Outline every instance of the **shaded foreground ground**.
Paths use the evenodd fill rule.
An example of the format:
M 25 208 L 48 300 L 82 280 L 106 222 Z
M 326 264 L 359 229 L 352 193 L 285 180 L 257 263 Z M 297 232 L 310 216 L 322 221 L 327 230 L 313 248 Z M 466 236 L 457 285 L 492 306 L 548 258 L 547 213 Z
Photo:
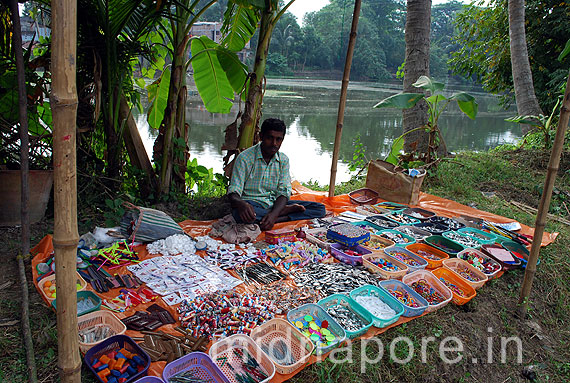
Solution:
M 352 349 L 352 363 L 337 364 L 327 361 L 307 367 L 291 381 L 298 382 L 521 382 L 531 381 L 548 382 L 570 382 L 570 294 L 569 227 L 550 221 L 546 230 L 561 233 L 555 243 L 543 249 L 530 301 L 529 317 L 524 321 L 515 316 L 524 271 L 512 271 L 484 286 L 472 302 L 464 306 L 449 305 L 438 311 L 389 330 L 362 349 L 362 342 L 356 340 Z M 451 162 L 442 164 L 436 174 L 432 175 L 422 189 L 427 192 L 518 220 L 534 227 L 534 217 L 517 209 L 508 202 L 513 200 L 537 207 L 549 156 L 523 152 L 463 154 Z M 19 322 L 20 302 L 15 255 L 19 248 L 19 229 L 4 227 L 1 231 L 0 260 L 3 268 L 0 277 L 0 382 L 25 382 L 25 353 L 22 346 Z M 47 308 L 30 283 L 30 298 L 31 322 L 40 382 L 57 382 L 57 346 L 55 314 Z M 568 218 L 566 199 L 570 190 L 569 160 L 565 157 L 562 162 L 553 203 L 559 215 Z M 399 336 L 409 337 L 415 350 L 408 363 L 400 364 L 390 359 L 390 344 Z M 207 219 L 227 211 L 227 207 L 214 200 L 197 203 L 190 216 L 176 218 Z M 445 337 L 457 337 L 464 346 L 463 353 L 449 352 L 444 355 L 449 359 L 461 359 L 458 363 L 446 364 L 440 357 L 439 348 Z M 501 363 L 501 338 L 518 337 L 522 345 L 522 363 L 517 363 L 516 342 L 507 343 L 505 361 Z M 33 244 L 53 230 L 53 221 L 47 220 L 33 226 Z M 367 364 L 361 373 L 361 356 L 363 351 L 370 360 L 378 357 L 380 341 L 383 345 L 384 356 L 377 363 Z M 394 343 L 394 354 L 400 361 L 408 357 L 408 346 L 405 342 Z M 422 338 L 434 337 L 427 343 L 424 362 L 421 354 Z M 93 383 L 93 379 L 84 368 L 81 381 Z M 176 217 L 176 212 L 168 206 L 162 207 Z M 218 206 L 215 211 L 204 206 Z M 481 191 L 493 196 L 484 198 Z M 493 361 L 488 364 L 489 350 Z M 454 342 L 443 345 L 453 348 Z M 348 354 L 345 350 L 338 358 Z

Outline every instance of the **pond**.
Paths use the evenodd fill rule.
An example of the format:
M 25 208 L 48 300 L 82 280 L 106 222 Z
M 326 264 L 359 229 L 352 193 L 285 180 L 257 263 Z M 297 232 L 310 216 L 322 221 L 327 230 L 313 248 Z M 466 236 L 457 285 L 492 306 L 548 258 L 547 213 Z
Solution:
M 290 157 L 292 179 L 306 182 L 312 180 L 324 186 L 329 183 L 341 83 L 340 81 L 300 79 L 268 79 L 262 118 L 276 117 L 285 121 L 288 129 L 281 150 Z M 336 183 L 347 181 L 351 176 L 347 166 L 353 156 L 356 138 L 360 137 L 367 159 L 385 158 L 393 140 L 401 134 L 401 111 L 396 109 L 376 109 L 372 108 L 378 101 L 400 91 L 396 86 L 388 84 L 352 82 L 349 84 L 337 173 Z M 479 112 L 476 120 L 470 120 L 452 103 L 438 121 L 443 134 L 449 151 L 454 152 L 462 150 L 485 150 L 501 144 L 516 142 L 520 137 L 520 127 L 513 123 L 504 122 L 505 118 L 515 115 L 515 111 L 504 111 L 499 106 L 496 98 L 485 93 L 470 92 L 479 103 Z M 225 127 L 234 121 L 238 108 L 237 102 L 228 115 L 213 114 L 206 111 L 192 83 L 189 87 L 189 100 L 187 106 L 187 120 L 191 126 L 189 143 L 191 158 L 198 158 L 198 163 L 221 173 L 223 153 L 220 149 L 223 143 Z M 148 153 L 152 157 L 152 147 L 156 132 L 148 127 L 145 115 L 136 115 L 137 123 Z

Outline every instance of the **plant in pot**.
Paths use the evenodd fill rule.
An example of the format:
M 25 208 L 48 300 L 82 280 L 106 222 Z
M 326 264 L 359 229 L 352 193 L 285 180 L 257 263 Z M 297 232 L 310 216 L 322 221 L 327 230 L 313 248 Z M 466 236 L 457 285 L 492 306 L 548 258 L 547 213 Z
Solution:
M 0 78 L 0 196 L 0 226 L 8 226 L 20 224 L 21 195 L 20 162 L 19 104 L 15 54 L 11 41 L 12 28 L 3 28 L 5 35 L 0 41 L 0 73 L 4 73 Z M 29 188 L 30 192 L 29 203 L 29 217 L 31 223 L 37 222 L 43 217 L 48 202 L 53 181 L 53 174 L 51 170 L 51 111 L 49 105 L 46 101 L 48 78 L 47 71 L 42 73 L 41 68 L 47 61 L 41 54 L 32 59 L 33 40 L 23 55 L 26 74 L 27 111 L 28 115 L 29 158 Z
M 430 94 L 416 93 L 400 93 L 386 98 L 377 103 L 373 108 L 384 108 L 389 107 L 394 108 L 407 109 L 411 108 L 424 99 L 428 107 L 428 121 L 426 125 L 409 130 L 394 140 L 390 152 L 387 157 L 386 161 L 395 165 L 405 166 L 407 168 L 422 166 L 429 167 L 437 163 L 438 159 L 437 154 L 440 143 L 440 139 L 441 133 L 439 129 L 438 122 L 440 116 L 451 102 L 455 101 L 462 112 L 470 118 L 475 119 L 478 109 L 478 105 L 473 96 L 463 92 L 456 93 L 448 97 L 442 94 L 445 85 L 441 82 L 435 81 L 426 76 L 421 76 L 412 86 L 424 89 Z M 417 151 L 405 154 L 399 154 L 404 146 L 404 138 L 406 135 L 419 130 L 424 130 L 428 135 L 428 143 L 426 151 L 422 153 Z

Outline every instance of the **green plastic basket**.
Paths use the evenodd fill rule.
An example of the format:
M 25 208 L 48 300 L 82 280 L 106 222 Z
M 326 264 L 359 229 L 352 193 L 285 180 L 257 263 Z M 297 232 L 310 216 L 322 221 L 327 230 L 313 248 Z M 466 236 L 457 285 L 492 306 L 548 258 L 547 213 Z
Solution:
M 386 291 L 374 285 L 364 285 L 350 292 L 350 297 L 354 300 L 358 296 L 375 296 L 392 308 L 396 313 L 393 317 L 385 319 L 380 318 L 371 314 L 370 314 L 373 320 L 373 325 L 378 328 L 382 328 L 387 326 L 396 322 L 404 312 L 404 306 L 399 301 Z
M 373 319 L 371 314 L 365 308 L 348 296 L 341 294 L 334 294 L 318 301 L 318 305 L 322 307 L 326 310 L 331 307 L 338 306 L 344 306 L 346 307 L 360 317 L 367 324 L 361 328 L 355 331 L 346 330 L 339 322 L 339 324 L 345 331 L 347 337 L 352 339 L 366 333 L 373 324 Z
M 455 256 L 461 251 L 465 249 L 463 246 L 447 238 L 440 235 L 434 235 L 424 239 L 424 242 L 444 252 L 450 256 Z
M 457 230 L 459 233 L 474 237 L 483 244 L 491 244 L 497 242 L 497 237 L 495 234 L 483 231 L 476 228 L 467 227 Z
M 77 292 L 77 300 L 78 304 L 81 300 L 90 299 L 94 304 L 93 308 L 79 312 L 78 310 L 77 316 L 81 316 L 85 314 L 99 310 L 102 302 L 100 297 L 99 297 L 94 293 L 90 291 L 86 290 Z M 57 308 L 56 304 L 57 298 L 50 303 L 55 311 Z

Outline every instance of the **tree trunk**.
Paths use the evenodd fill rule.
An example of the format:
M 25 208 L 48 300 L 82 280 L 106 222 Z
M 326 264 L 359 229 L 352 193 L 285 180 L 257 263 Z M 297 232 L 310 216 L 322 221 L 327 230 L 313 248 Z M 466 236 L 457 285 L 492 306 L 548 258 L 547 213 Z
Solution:
M 189 124 L 186 123 L 185 113 L 185 109 L 187 97 L 187 88 L 184 84 L 180 90 L 177 102 L 178 104 L 176 118 L 176 130 L 175 135 L 179 142 L 184 142 L 183 146 L 178 146 L 176 150 L 177 154 L 173 160 L 175 170 L 173 174 L 173 182 L 175 190 L 182 193 L 186 193 L 186 178 L 187 164 L 190 156 L 188 144 L 189 136 Z
M 526 42 L 525 27 L 525 5 L 524 0 L 508 0 L 509 25 L 510 47 L 512 71 L 516 102 L 518 115 L 537 115 L 542 114 L 534 89 L 532 75 Z M 521 125 L 522 132 L 525 134 L 532 128 L 528 125 Z
M 430 37 L 431 9 L 431 0 L 408 0 L 405 33 L 406 48 L 405 53 L 404 84 L 403 91 L 413 93 L 424 93 L 423 89 L 412 86 L 418 79 L 422 75 L 429 76 L 429 59 Z M 426 102 L 422 100 L 412 108 L 403 111 L 403 133 L 427 124 L 428 119 L 427 115 L 428 107 Z M 428 134 L 421 131 L 416 131 L 405 136 L 405 148 L 407 152 L 412 149 L 415 143 L 417 143 L 417 149 L 424 152 L 428 149 Z
M 76 0 L 53 0 L 52 5 L 52 85 L 51 102 L 53 122 L 54 200 L 54 232 L 53 241 L 55 254 L 57 293 L 58 365 L 61 383 L 81 383 L 81 359 L 79 353 L 77 329 L 76 260 L 79 237 L 77 223 L 76 138 L 77 97 L 76 83 L 77 9 Z
M 119 86 L 114 89 L 109 89 L 109 94 L 113 95 L 109 104 L 109 114 L 104 122 L 104 127 L 106 142 L 106 161 L 107 165 L 106 172 L 108 179 L 104 181 L 110 190 L 117 191 L 120 185 L 119 178 L 121 166 L 120 164 L 121 152 L 121 146 L 118 132 L 120 131 L 119 127 L 118 110 L 117 106 L 120 101 L 118 99 L 120 92 Z
M 263 90 L 262 88 L 265 77 L 265 70 L 268 52 L 274 25 L 273 19 L 274 15 L 274 11 L 269 8 L 263 13 L 260 24 L 259 37 L 254 64 L 253 73 L 250 77 L 250 83 L 244 111 L 239 129 L 238 150 L 242 150 L 250 147 L 259 140 L 258 133 L 258 127 L 261 116 L 261 112 L 263 95 Z

